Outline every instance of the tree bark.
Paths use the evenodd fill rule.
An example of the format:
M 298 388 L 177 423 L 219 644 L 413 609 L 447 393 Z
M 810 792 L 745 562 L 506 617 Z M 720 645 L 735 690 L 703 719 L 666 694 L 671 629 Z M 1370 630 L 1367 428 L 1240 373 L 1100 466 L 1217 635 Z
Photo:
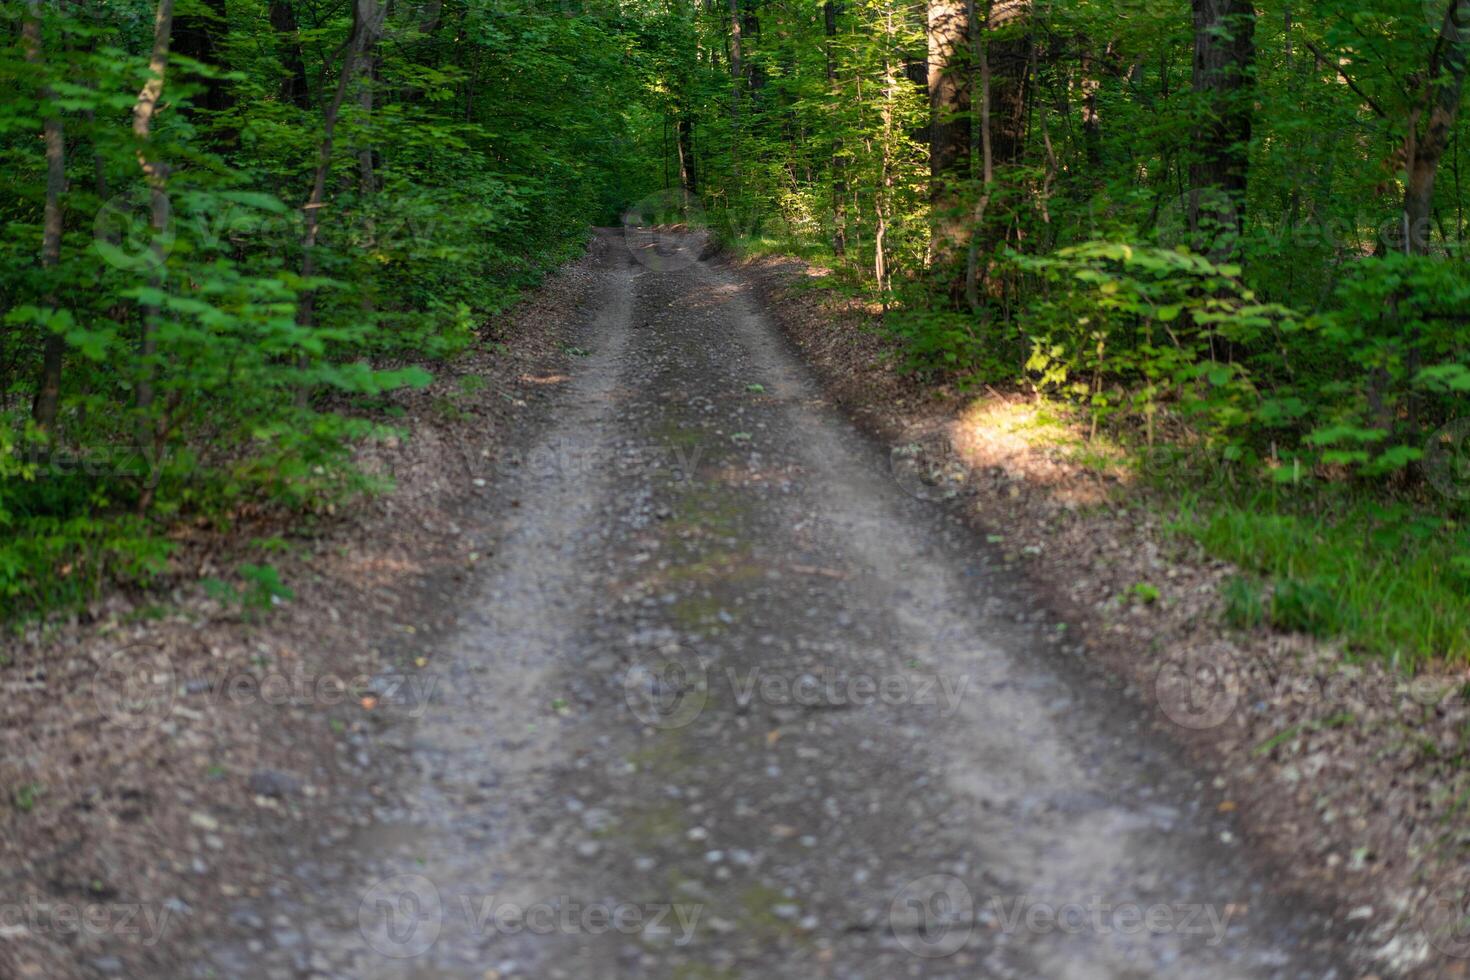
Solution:
M 987 0 L 984 10 L 985 30 L 975 32 L 972 52 L 978 64 L 980 100 L 979 140 L 982 174 L 982 188 L 974 210 L 973 224 L 976 231 L 969 242 L 965 274 L 965 298 L 972 310 L 980 309 L 981 274 L 980 265 L 980 249 L 982 237 L 978 232 L 984 225 L 994 183 L 994 139 L 991 114 L 992 104 L 992 78 L 989 56 L 989 38 L 992 9 L 991 0 Z M 972 17 L 975 13 L 974 0 L 968 0 Z
M 693 122 L 688 115 L 681 114 L 676 121 L 676 144 L 678 155 L 681 185 L 685 192 L 692 197 L 698 195 L 698 182 L 697 165 L 694 153 L 693 136 Z
M 139 145 L 138 159 L 150 192 L 151 227 L 154 235 L 154 260 L 150 284 L 161 289 L 165 282 L 165 256 L 162 250 L 162 236 L 168 225 L 170 209 L 167 193 L 168 165 L 162 161 L 150 158 L 148 145 L 166 80 L 174 18 L 174 0 L 159 0 L 156 12 L 153 46 L 149 66 L 149 76 L 135 103 L 132 128 Z M 149 424 L 149 416 L 155 401 L 154 385 L 156 374 L 157 335 L 160 316 L 158 307 L 144 306 L 139 345 L 140 371 L 136 394 L 136 403 L 139 413 L 138 443 L 140 452 L 149 463 L 150 474 L 139 496 L 138 511 L 143 514 L 151 507 L 165 429 L 162 419 Z
M 1403 214 L 1404 250 L 1410 254 L 1423 255 L 1429 252 L 1433 199 L 1438 168 L 1448 145 L 1461 102 L 1467 66 L 1467 44 L 1470 40 L 1470 13 L 1464 0 L 1449 0 L 1440 33 L 1431 56 L 1427 77 L 1429 87 L 1422 131 L 1417 125 L 1411 134 Z
M 1094 58 L 1090 49 L 1084 47 L 1080 63 L 1080 86 L 1082 93 L 1082 128 L 1085 159 L 1090 168 L 1098 168 L 1101 164 L 1101 122 L 1097 96 L 1102 83 L 1094 66 Z M 1085 38 L 1082 43 L 1087 44 Z
M 1195 43 L 1193 70 L 1193 89 L 1207 107 L 1208 115 L 1194 133 L 1196 156 L 1189 168 L 1190 201 L 1189 208 L 1190 227 L 1198 232 L 1203 224 L 1231 228 L 1229 251 L 1233 251 L 1245 211 L 1252 118 L 1255 11 L 1251 0 L 1193 0 Z
M 846 254 L 846 207 L 847 185 L 845 173 L 844 149 L 842 137 L 835 134 L 832 140 L 831 155 L 833 214 L 833 252 L 839 259 Z M 835 40 L 837 36 L 837 3 L 832 0 L 826 0 L 823 6 L 825 35 L 827 39 L 824 49 L 826 76 L 830 93 L 835 105 L 840 99 L 840 90 L 837 79 Z
M 928 0 L 927 18 L 929 121 L 930 195 L 932 230 L 930 261 L 942 277 L 951 277 L 956 256 L 964 252 L 968 244 L 969 224 L 963 208 L 962 184 L 970 176 L 970 91 L 966 73 L 971 29 L 967 0 Z
M 973 16 L 976 31 L 969 57 L 980 70 L 981 103 L 978 130 L 971 138 L 972 154 L 979 157 L 980 188 L 972 210 L 959 218 L 964 224 L 963 250 L 956 253 L 965 259 L 949 279 L 951 297 L 958 304 L 961 299 L 972 309 L 978 309 L 991 283 L 992 255 L 1004 238 L 1006 225 L 989 212 L 1003 169 L 1021 163 L 1025 157 L 1028 86 L 1031 73 L 1031 38 L 1024 28 L 1031 11 L 1030 0 L 984 0 L 984 4 Z M 975 0 L 966 0 L 974 11 Z
M 364 82 L 359 93 L 359 107 L 362 111 L 364 126 L 370 123 L 375 106 L 375 87 L 377 72 L 377 59 L 370 53 L 365 53 L 362 74 Z M 360 188 L 364 196 L 374 194 L 377 188 L 375 151 L 370 142 L 358 149 Z
M 731 119 L 731 156 L 735 190 L 739 190 L 739 158 L 738 149 L 741 117 L 741 91 L 743 80 L 742 26 L 739 5 L 739 0 L 728 0 L 730 35 L 730 68 L 732 84 Z
M 65 134 L 59 106 L 50 86 L 42 83 L 38 94 L 44 108 L 44 139 L 47 164 L 47 179 L 43 221 L 42 247 L 40 257 L 43 270 L 51 270 L 59 266 L 64 226 L 63 198 L 66 188 L 65 161 Z M 65 342 L 64 337 L 49 330 L 44 340 L 42 369 L 31 413 L 38 429 L 48 434 L 54 429 L 59 409 Z M 29 0 L 21 32 L 26 61 L 44 70 L 42 26 L 42 6 L 40 0 Z M 49 292 L 46 299 L 48 306 L 56 306 L 55 292 Z

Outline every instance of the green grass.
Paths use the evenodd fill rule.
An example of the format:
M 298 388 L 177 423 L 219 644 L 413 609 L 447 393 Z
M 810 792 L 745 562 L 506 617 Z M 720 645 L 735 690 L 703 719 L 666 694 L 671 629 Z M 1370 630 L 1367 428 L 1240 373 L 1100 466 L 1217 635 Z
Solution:
M 1082 425 L 1055 406 L 1042 402 L 1030 416 L 1016 406 L 977 408 L 966 416 L 966 423 L 1024 435 L 1029 446 L 1061 448 L 1069 462 L 1105 472 L 1132 472 L 1135 476 L 1118 493 L 1133 500 L 1145 486 L 1173 532 L 1198 540 L 1211 556 L 1235 563 L 1243 571 L 1221 585 L 1225 622 L 1242 630 L 1263 626 L 1342 640 L 1350 655 L 1379 658 L 1409 672 L 1430 663 L 1470 663 L 1470 519 L 1450 502 L 1434 499 L 1409 504 L 1381 489 L 1319 482 L 1294 486 L 1237 483 L 1240 478 L 1171 447 L 1130 447 L 1104 434 L 1089 442 L 1078 433 Z M 1150 584 L 1141 582 L 1130 589 L 1126 598 L 1148 603 Z
M 1198 540 L 1212 555 L 1237 563 L 1248 576 L 1225 583 L 1226 620 L 1244 628 L 1265 621 L 1278 628 L 1342 638 L 1351 653 L 1381 657 L 1399 668 L 1414 669 L 1433 661 L 1470 662 L 1470 529 L 1454 518 L 1343 491 L 1324 490 L 1289 496 L 1267 489 L 1231 497 L 1181 497 L 1173 529 Z

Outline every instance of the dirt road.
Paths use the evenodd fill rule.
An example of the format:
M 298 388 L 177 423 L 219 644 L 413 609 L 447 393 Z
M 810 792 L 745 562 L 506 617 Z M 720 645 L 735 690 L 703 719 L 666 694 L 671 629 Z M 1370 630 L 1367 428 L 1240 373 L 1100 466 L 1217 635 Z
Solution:
M 1181 762 L 1150 712 L 1089 671 L 1065 630 L 1011 580 L 983 540 L 892 472 L 889 458 L 832 410 L 731 271 L 697 259 L 698 241 L 603 232 L 593 250 L 605 285 L 577 343 L 583 351 L 540 438 L 498 484 L 505 534 L 479 566 L 474 598 L 432 660 L 433 698 L 382 736 L 404 759 L 403 773 L 357 832 L 327 850 L 303 842 L 292 897 L 242 904 L 234 915 L 254 936 L 218 944 L 196 964 L 195 976 L 444 977 L 900 977 L 1139 978 L 1354 977 L 1346 934 L 1305 898 L 1285 893 L 1251 856 L 1204 778 Z

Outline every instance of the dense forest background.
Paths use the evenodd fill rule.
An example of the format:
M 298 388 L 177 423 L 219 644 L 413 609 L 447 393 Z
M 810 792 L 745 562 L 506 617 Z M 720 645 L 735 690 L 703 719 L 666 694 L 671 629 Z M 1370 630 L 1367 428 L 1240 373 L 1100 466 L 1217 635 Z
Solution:
M 872 301 L 910 369 L 958 391 L 1008 383 L 1072 408 L 1098 437 L 1128 446 L 1146 475 L 1184 494 L 1185 526 L 1218 552 L 1259 570 L 1269 591 L 1245 582 L 1230 604 L 1241 620 L 1344 633 L 1401 662 L 1469 656 L 1470 306 L 1460 108 L 1470 42 L 1470 4 L 1457 0 L 793 0 L 8 0 L 0 152 L 9 179 L 0 193 L 0 309 L 0 616 L 73 602 L 105 580 L 145 581 L 164 567 L 169 546 L 160 529 L 184 517 L 224 525 L 244 507 L 326 508 L 370 486 L 347 465 L 351 444 L 382 427 L 352 407 L 394 386 L 423 383 L 433 363 L 494 332 L 495 315 L 581 246 L 592 223 L 697 221 L 737 248 L 802 254 L 835 270 L 823 285 Z

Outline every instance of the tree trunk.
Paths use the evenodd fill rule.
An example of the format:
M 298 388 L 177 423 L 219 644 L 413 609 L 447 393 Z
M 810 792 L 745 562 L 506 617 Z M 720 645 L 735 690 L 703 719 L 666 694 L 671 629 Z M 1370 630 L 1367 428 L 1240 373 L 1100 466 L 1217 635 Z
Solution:
M 892 168 L 896 138 L 894 115 L 894 106 L 898 98 L 898 82 L 893 63 L 896 34 L 892 6 L 885 6 L 885 39 L 883 65 L 884 90 L 881 106 L 880 165 L 878 186 L 875 190 L 873 202 L 875 217 L 874 272 L 885 316 L 888 302 L 887 284 L 891 277 L 886 256 L 886 243 L 888 228 L 888 200 L 893 183 Z
M 978 138 L 971 141 L 978 151 L 981 185 L 972 213 L 965 216 L 967 227 L 963 267 L 951 284 L 951 295 L 958 301 L 960 291 L 970 309 L 979 309 L 986 294 L 992 291 L 992 255 L 1005 236 L 1006 225 L 989 212 L 1002 168 L 1022 163 L 1025 154 L 1028 87 L 1031 70 L 1031 42 L 1028 31 L 1018 29 L 1030 15 L 1030 0 L 985 0 L 983 9 L 974 18 L 985 27 L 977 35 L 970 55 L 980 68 L 981 106 Z M 997 33 L 1003 30 L 1007 33 L 997 39 Z
M 1017 27 L 1026 24 L 1033 8 L 1031 0 L 990 0 L 986 23 L 990 35 L 986 46 L 988 66 L 992 84 L 991 99 L 991 139 L 994 162 L 997 167 L 1016 165 L 1024 161 L 1027 135 L 1028 91 L 1032 71 L 1034 47 L 1031 32 Z M 1006 36 L 999 38 L 994 35 L 1004 30 Z
M 1082 128 L 1085 159 L 1090 168 L 1101 167 L 1101 122 L 1097 96 L 1101 83 L 1098 73 L 1093 64 L 1094 60 L 1091 50 L 1084 47 L 1084 52 L 1080 60 L 1080 86 L 1082 93 Z M 1087 44 L 1085 38 L 1082 43 Z
M 1404 249 L 1410 254 L 1423 255 L 1429 252 L 1433 200 L 1437 171 L 1446 149 L 1458 114 L 1467 67 L 1467 44 L 1470 40 L 1470 13 L 1464 0 L 1449 0 L 1441 31 L 1430 59 L 1428 104 L 1422 116 L 1425 120 L 1422 130 L 1417 127 L 1411 137 L 1403 215 Z
M 201 14 L 180 14 L 175 25 L 172 47 L 175 53 L 220 69 L 225 64 L 224 40 L 228 33 L 225 0 L 200 0 L 208 12 Z M 195 106 L 211 114 L 217 114 L 233 108 L 232 94 L 227 82 L 220 77 L 205 77 L 200 80 L 204 89 Z M 233 145 L 238 134 L 227 128 L 217 130 L 220 144 Z
M 298 34 L 299 26 L 290 0 L 273 0 L 269 9 L 271 25 L 277 36 L 277 42 L 282 50 L 280 56 L 286 75 L 281 81 L 281 98 L 303 110 L 310 108 L 310 90 Z
M 677 135 L 676 144 L 678 155 L 681 185 L 685 192 L 692 197 L 698 195 L 698 175 L 693 143 L 693 122 L 688 115 L 681 114 L 676 121 L 676 129 Z
M 846 214 L 845 205 L 847 193 L 843 141 L 840 135 L 833 135 L 831 153 L 833 213 L 833 252 L 839 259 L 846 254 Z M 829 90 L 835 106 L 840 101 L 840 90 L 837 80 L 835 40 L 837 33 L 837 4 L 832 0 L 826 0 L 823 6 L 825 34 L 828 39 L 824 49 L 826 73 Z
M 982 172 L 982 189 L 975 206 L 973 224 L 975 231 L 968 246 L 965 276 L 965 299 L 972 310 L 980 310 L 980 255 L 982 236 L 979 231 L 984 225 L 994 185 L 994 136 L 992 124 L 992 77 L 989 56 L 989 40 L 992 4 L 987 0 L 984 10 L 985 31 L 975 31 L 972 55 L 978 64 L 980 101 L 979 142 Z M 975 13 L 974 0 L 968 0 L 972 19 Z
M 44 209 L 41 264 L 44 271 L 59 266 L 64 226 L 63 196 L 66 189 L 65 160 L 65 137 L 60 108 L 49 85 L 42 84 L 38 97 L 44 108 L 44 138 L 47 167 L 46 195 Z M 49 330 L 44 340 L 42 369 L 32 409 L 33 418 L 38 429 L 47 434 L 53 430 L 58 415 L 65 346 L 64 337 Z M 44 70 L 41 0 L 29 0 L 21 32 L 26 61 Z M 46 305 L 54 307 L 56 300 L 54 293 L 48 291 Z
M 154 259 L 150 284 L 161 289 L 165 282 L 165 256 L 162 251 L 162 235 L 167 229 L 170 213 L 167 191 L 168 165 L 149 156 L 151 129 L 165 85 L 174 18 L 174 0 L 159 0 L 156 13 L 154 39 L 149 66 L 149 78 L 140 92 L 133 111 L 133 133 L 139 144 L 139 163 L 150 191 L 151 226 L 154 236 Z M 140 453 L 149 461 L 150 473 L 138 500 L 138 512 L 144 514 L 150 507 L 155 489 L 165 427 L 163 420 L 148 421 L 155 402 L 154 384 L 156 373 L 157 335 L 160 315 L 157 306 L 144 306 L 139 346 L 140 373 L 136 395 L 139 417 L 138 440 Z
M 364 81 L 359 94 L 359 106 L 363 115 L 363 121 L 365 128 L 370 122 L 375 106 L 375 87 L 377 71 L 377 59 L 369 53 L 364 56 L 362 75 Z M 370 142 L 358 149 L 359 164 L 360 188 L 364 196 L 370 195 L 376 192 L 377 185 L 376 176 L 375 151 Z
M 963 183 L 970 176 L 970 95 L 967 72 L 971 28 L 967 0 L 928 0 L 927 18 L 929 121 L 930 194 L 932 229 L 930 259 L 941 278 L 953 278 L 956 255 L 964 253 L 968 243 L 969 223 L 963 207 Z
M 380 0 L 354 0 L 352 27 L 344 50 L 343 61 L 333 99 L 323 112 L 323 131 L 310 197 L 303 207 L 305 222 L 303 245 L 302 278 L 307 279 L 314 277 L 317 271 L 315 251 L 320 232 L 320 213 L 325 204 L 326 184 L 334 152 L 336 128 L 347 93 L 360 61 L 371 52 L 381 26 L 384 10 Z M 309 329 L 315 322 L 315 291 L 307 286 L 298 306 L 297 323 Z M 305 408 L 309 398 L 309 386 L 304 383 L 297 388 L 297 404 Z M 304 372 L 309 364 L 309 356 L 303 353 L 299 363 Z
M 732 84 L 731 119 L 731 153 L 734 190 L 738 193 L 739 187 L 739 157 L 738 150 L 741 108 L 741 91 L 743 80 L 743 66 L 742 33 L 739 0 L 728 0 L 730 35 L 730 68 Z
M 1230 243 L 1223 248 L 1227 254 L 1234 250 L 1245 211 L 1252 115 L 1255 12 L 1251 0 L 1193 0 L 1195 41 L 1192 88 L 1208 108 L 1208 117 L 1197 128 L 1194 135 L 1196 156 L 1189 169 L 1189 224 L 1198 235 L 1203 226 L 1224 229 Z

